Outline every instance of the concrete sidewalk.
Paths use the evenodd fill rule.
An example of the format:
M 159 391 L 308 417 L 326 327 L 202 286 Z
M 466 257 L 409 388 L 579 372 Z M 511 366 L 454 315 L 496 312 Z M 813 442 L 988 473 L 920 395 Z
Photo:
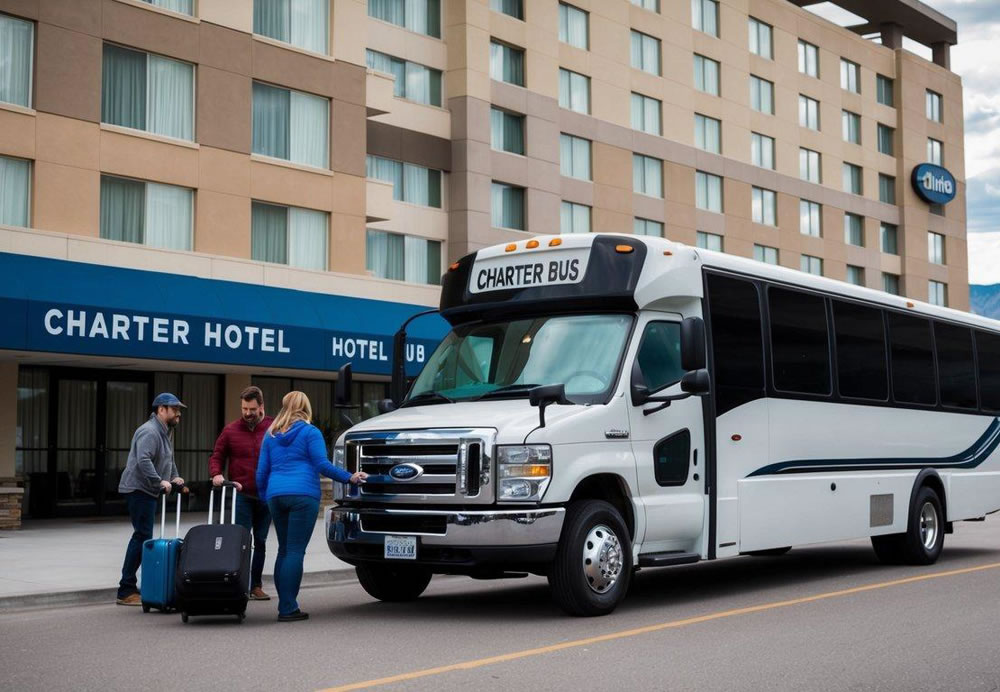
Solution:
M 99 602 L 113 599 L 120 576 L 126 546 L 132 532 L 128 517 L 102 517 L 96 518 L 24 521 L 20 531 L 0 531 L 0 611 L 36 606 Z M 316 525 L 305 556 L 303 586 L 355 577 L 353 568 L 331 555 L 325 540 L 323 522 L 321 518 Z M 272 527 L 267 542 L 267 559 L 265 565 L 265 589 L 275 596 L 271 579 L 277 547 L 277 538 Z M 190 527 L 205 522 L 204 513 L 182 514 L 180 536 L 184 535 Z M 172 538 L 174 529 L 172 517 L 168 517 L 167 536 Z M 158 521 L 153 536 L 159 536 Z

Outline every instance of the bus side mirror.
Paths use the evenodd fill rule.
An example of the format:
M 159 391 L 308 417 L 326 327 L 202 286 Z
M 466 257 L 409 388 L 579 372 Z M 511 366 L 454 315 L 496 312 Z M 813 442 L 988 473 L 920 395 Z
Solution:
M 630 380 L 630 388 L 631 402 L 633 406 L 640 406 L 644 404 L 648 401 L 650 395 L 649 390 L 645 383 L 638 357 L 633 362 Z
M 347 363 L 338 369 L 338 377 L 335 384 L 335 397 L 334 395 L 335 404 L 340 407 L 350 407 L 351 401 L 352 379 L 352 373 L 351 364 Z
M 710 390 L 710 379 L 708 371 L 703 368 L 687 372 L 682 377 L 680 381 L 680 387 L 682 391 L 690 395 L 701 396 L 708 394 Z
M 706 368 L 706 337 L 704 321 L 699 317 L 687 317 L 681 323 L 680 335 L 681 349 L 681 367 L 686 372 L 697 371 Z

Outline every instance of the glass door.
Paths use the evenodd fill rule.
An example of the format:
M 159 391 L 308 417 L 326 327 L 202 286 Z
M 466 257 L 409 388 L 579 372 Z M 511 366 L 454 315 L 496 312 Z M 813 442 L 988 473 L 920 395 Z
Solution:
M 99 495 L 97 491 L 98 461 L 97 419 L 98 415 L 98 382 L 93 379 L 59 379 L 56 389 L 57 395 L 55 437 L 55 455 L 50 455 L 49 484 L 47 490 L 54 499 L 54 513 L 60 515 L 92 514 L 98 510 Z
M 103 439 L 100 449 L 103 453 L 101 503 L 101 514 L 115 514 L 127 511 L 123 498 L 117 493 L 121 475 L 126 465 L 133 435 L 137 427 L 147 420 L 150 412 L 151 395 L 148 381 L 105 380 L 103 384 L 105 404 L 103 408 Z

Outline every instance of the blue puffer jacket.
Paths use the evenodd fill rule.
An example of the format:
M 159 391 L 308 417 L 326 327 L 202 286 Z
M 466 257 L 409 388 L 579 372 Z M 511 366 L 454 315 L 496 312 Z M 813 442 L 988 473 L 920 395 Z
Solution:
M 256 474 L 258 496 L 262 500 L 284 495 L 306 495 L 319 500 L 321 495 L 319 474 L 347 484 L 352 474 L 335 466 L 328 460 L 325 442 L 320 430 L 311 424 L 298 420 L 285 433 L 266 434 L 261 447 Z

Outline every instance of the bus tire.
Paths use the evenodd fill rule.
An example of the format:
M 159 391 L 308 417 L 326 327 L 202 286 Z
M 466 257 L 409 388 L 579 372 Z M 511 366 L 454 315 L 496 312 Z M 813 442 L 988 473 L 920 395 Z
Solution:
M 416 567 L 375 564 L 361 564 L 356 566 L 356 574 L 361 585 L 368 594 L 379 600 L 389 602 L 402 602 L 415 600 L 424 592 L 432 578 L 432 573 L 428 570 Z
M 871 537 L 873 547 L 879 560 L 885 564 L 899 564 L 926 565 L 935 563 L 942 551 L 945 528 L 945 523 L 941 502 L 935 490 L 927 486 L 921 486 L 914 496 L 912 505 L 909 509 L 907 529 L 905 533 L 878 536 Z
M 556 554 L 548 574 L 548 580 L 553 599 L 566 613 L 575 616 L 599 616 L 611 613 L 625 597 L 628 591 L 633 570 L 631 540 L 624 521 L 618 510 L 612 504 L 599 500 L 582 500 L 572 503 L 568 508 Z

